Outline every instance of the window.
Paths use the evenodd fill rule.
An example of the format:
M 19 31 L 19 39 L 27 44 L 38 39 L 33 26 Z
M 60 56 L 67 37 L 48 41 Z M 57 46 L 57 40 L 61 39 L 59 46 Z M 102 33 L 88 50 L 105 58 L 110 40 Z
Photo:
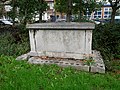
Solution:
M 111 7 L 105 7 L 104 10 L 104 19 L 110 19 L 112 10 Z
M 97 19 L 101 19 L 102 17 L 102 13 L 100 9 L 98 12 L 97 10 L 94 14 L 94 18 Z
M 51 8 L 49 9 L 53 9 L 54 5 L 54 3 L 50 3 L 47 5 Z
M 101 18 L 101 16 L 98 16 L 98 18 Z
M 105 15 L 109 14 L 109 12 L 104 12 Z
M 104 18 L 108 18 L 107 15 L 104 15 Z
M 99 10 L 98 15 L 101 15 L 101 11 L 100 12 Z

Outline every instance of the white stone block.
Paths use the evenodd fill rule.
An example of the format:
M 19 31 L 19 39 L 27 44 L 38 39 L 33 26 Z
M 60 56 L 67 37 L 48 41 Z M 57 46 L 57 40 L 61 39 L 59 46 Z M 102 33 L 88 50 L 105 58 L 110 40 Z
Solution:
M 91 54 L 92 40 L 92 29 L 96 28 L 95 27 L 94 24 L 90 23 L 41 23 L 37 24 L 31 24 L 27 25 L 27 27 L 29 30 L 30 41 L 31 51 L 30 55 L 32 56 L 36 55 L 40 56 L 43 55 L 47 56 L 56 57 L 70 58 L 83 59 L 83 54 Z M 33 54 L 31 53 L 34 52 Z

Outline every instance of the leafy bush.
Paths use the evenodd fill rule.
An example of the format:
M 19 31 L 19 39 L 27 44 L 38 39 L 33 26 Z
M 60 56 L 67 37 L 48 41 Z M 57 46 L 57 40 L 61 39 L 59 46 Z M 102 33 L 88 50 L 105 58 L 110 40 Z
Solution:
M 104 59 L 104 61 L 106 65 L 107 69 L 111 69 L 109 60 L 110 61 L 114 59 L 120 59 L 119 54 L 120 56 L 120 25 L 116 24 L 117 25 L 106 24 L 104 25 L 100 25 L 96 26 L 96 28 L 93 32 L 93 49 L 97 49 L 97 50 L 101 51 L 101 53 Z
M 27 52 L 28 50 L 29 52 L 29 46 L 28 31 L 23 27 L 25 26 L 16 26 L 18 27 L 4 28 L 0 29 L 0 39 L 1 37 L 0 42 L 0 55 L 17 56 Z

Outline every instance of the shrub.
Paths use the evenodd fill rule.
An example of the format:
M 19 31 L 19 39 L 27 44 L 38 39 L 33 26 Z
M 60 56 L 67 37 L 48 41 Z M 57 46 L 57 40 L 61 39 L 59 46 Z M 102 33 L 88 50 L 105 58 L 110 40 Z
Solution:
M 119 56 L 120 54 L 120 25 L 116 24 L 114 25 L 108 24 L 104 24 L 106 25 L 100 25 L 96 26 L 96 28 L 93 32 L 93 49 L 97 49 L 97 50 L 101 51 L 101 53 L 104 59 L 104 61 L 106 65 L 107 69 L 111 69 L 109 62 L 110 61 L 117 58 L 117 59 L 120 58 Z
M 19 26 L 8 28 L 4 28 L 0 29 L 0 39 L 1 37 L 0 42 L 1 42 L 0 45 L 0 55 L 2 55 L 15 56 L 15 57 L 24 53 L 28 52 L 29 50 L 29 46 L 28 31 L 23 27 L 25 26 L 21 25 Z

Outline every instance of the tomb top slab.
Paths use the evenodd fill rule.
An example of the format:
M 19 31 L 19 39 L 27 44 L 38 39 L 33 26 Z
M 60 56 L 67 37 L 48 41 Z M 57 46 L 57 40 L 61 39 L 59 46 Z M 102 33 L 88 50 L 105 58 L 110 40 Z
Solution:
M 55 30 L 93 30 L 95 28 L 95 24 L 93 23 L 84 23 L 70 22 L 71 23 L 65 22 L 60 22 L 58 23 L 41 23 L 27 24 L 27 26 L 26 27 L 30 30 L 34 29 L 43 30 L 52 30 L 50 29 Z

